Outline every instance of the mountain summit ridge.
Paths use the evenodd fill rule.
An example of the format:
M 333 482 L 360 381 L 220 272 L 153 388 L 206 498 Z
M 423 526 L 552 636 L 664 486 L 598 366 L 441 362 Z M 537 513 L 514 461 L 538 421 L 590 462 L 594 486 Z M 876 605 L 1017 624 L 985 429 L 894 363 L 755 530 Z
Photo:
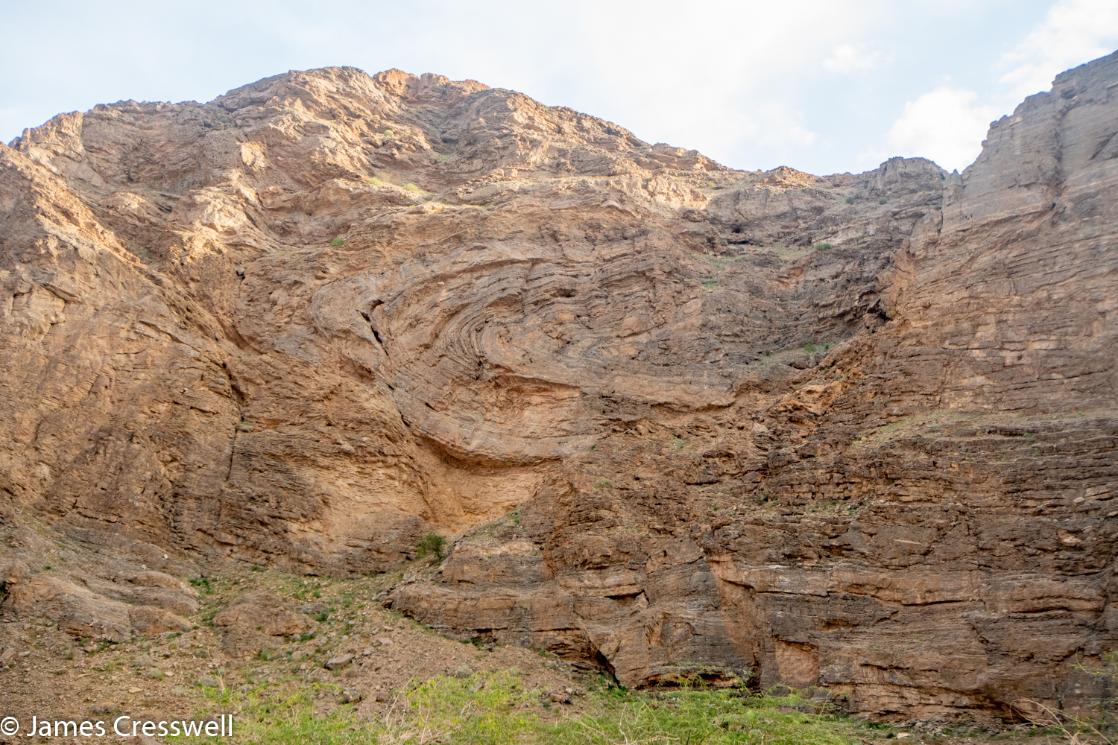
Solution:
M 343 68 L 288 73 L 235 89 L 205 104 L 116 104 L 58 116 L 0 149 L 0 355 L 9 362 L 0 395 L 0 578 L 6 591 L 0 614 L 20 622 L 43 617 L 75 636 L 117 641 L 188 628 L 198 600 L 184 580 L 231 561 L 341 576 L 392 570 L 407 563 L 435 531 L 452 539 L 448 556 L 395 586 L 387 604 L 460 638 L 531 645 L 603 670 L 627 685 L 669 684 L 691 677 L 825 688 L 855 713 L 887 719 L 1007 720 L 1033 702 L 1073 708 L 1102 693 L 1087 669 L 1118 643 L 1116 578 L 1118 254 L 1111 250 L 1118 221 L 1118 54 L 1070 71 L 993 126 L 978 160 L 959 175 L 923 159 L 893 158 L 867 173 L 814 176 L 788 168 L 735 172 L 693 151 L 645 143 L 617 125 L 470 81 Z

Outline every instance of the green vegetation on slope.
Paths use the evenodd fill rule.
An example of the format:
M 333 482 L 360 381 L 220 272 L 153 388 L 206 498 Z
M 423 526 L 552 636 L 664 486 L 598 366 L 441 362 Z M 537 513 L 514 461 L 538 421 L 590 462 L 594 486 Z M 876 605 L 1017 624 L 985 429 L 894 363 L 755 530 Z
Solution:
M 542 691 L 527 689 L 516 672 L 500 671 L 459 677 L 440 676 L 415 684 L 380 716 L 366 721 L 349 708 L 336 709 L 326 715 L 316 712 L 311 696 L 266 693 L 262 687 L 237 695 L 212 690 L 207 693 L 224 710 L 236 710 L 236 740 L 267 745 L 343 745 L 373 743 L 412 745 L 439 743 L 447 745 L 499 745 L 507 743 L 550 745 L 610 745 L 617 743 L 712 745 L 843 745 L 862 741 L 859 736 L 872 732 L 869 726 L 826 713 L 820 706 L 796 694 L 760 697 L 742 689 L 683 688 L 657 692 L 638 692 L 602 685 L 590 691 L 573 706 L 552 703 Z
M 190 742 L 278 745 L 487 745 L 608 745 L 624 743 L 656 745 L 752 745 L 880 745 L 897 740 L 922 745 L 967 745 L 1105 743 L 1106 721 L 1037 717 L 1036 726 L 996 734 L 958 729 L 922 732 L 871 724 L 837 715 L 829 706 L 806 693 L 758 694 L 743 688 L 717 689 L 696 682 L 680 688 L 638 691 L 612 686 L 602 677 L 571 674 L 560 662 L 544 654 L 483 649 L 454 641 L 380 606 L 383 592 L 401 579 L 401 574 L 344 579 L 299 576 L 255 566 L 250 572 L 197 577 L 190 582 L 200 593 L 199 626 L 188 632 L 114 645 L 89 654 L 90 667 L 111 690 L 121 690 L 136 673 L 158 664 L 170 671 L 146 682 L 146 699 L 157 711 L 190 712 L 194 719 L 232 713 L 235 735 L 224 740 L 191 738 Z M 263 595 L 313 620 L 309 630 L 267 640 L 255 654 L 251 644 L 221 652 L 235 636 L 213 625 L 213 618 L 223 609 Z M 325 663 L 348 653 L 357 657 L 334 668 Z M 419 559 L 411 568 L 430 572 L 428 559 Z M 512 513 L 499 523 L 507 528 L 520 520 Z M 113 700 L 106 690 L 96 700 Z M 845 509 L 842 504 L 819 509 Z

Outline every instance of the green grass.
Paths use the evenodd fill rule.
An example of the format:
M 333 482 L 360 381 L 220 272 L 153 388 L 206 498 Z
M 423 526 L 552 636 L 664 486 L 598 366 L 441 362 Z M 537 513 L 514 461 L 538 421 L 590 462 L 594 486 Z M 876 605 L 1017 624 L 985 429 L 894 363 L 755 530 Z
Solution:
M 579 708 L 541 707 L 540 692 L 525 690 L 515 673 L 499 672 L 461 678 L 437 677 L 420 684 L 407 694 L 406 711 L 385 721 L 385 742 L 400 743 L 436 742 L 451 745 L 500 745 L 506 743 L 527 743 L 543 745 L 612 745 L 616 743 L 643 743 L 661 745 L 844 745 L 856 743 L 868 727 L 818 711 L 818 706 L 797 695 L 776 697 L 753 695 L 741 689 L 682 689 L 651 693 L 612 687 L 591 691 Z
M 534 701 L 531 693 L 523 688 L 518 676 L 510 672 L 485 674 L 478 673 L 465 678 L 437 677 L 419 684 L 408 693 L 405 707 L 394 716 L 385 717 L 386 742 L 403 743 L 461 743 L 465 745 L 496 745 L 500 743 L 532 742 L 531 736 L 540 732 L 542 722 L 531 710 Z
M 256 745 L 375 745 L 380 742 L 379 727 L 359 719 L 350 707 L 339 707 L 325 711 L 316 706 L 315 696 L 318 686 L 288 694 L 272 692 L 267 686 L 259 686 L 246 692 L 235 693 L 228 689 L 203 689 L 204 694 L 217 711 L 234 713 L 233 737 L 225 739 L 215 738 L 172 738 L 176 741 L 213 744 L 226 742 L 249 743 Z M 214 711 L 206 711 L 198 713 L 199 719 L 208 716 Z
M 660 745 L 851 745 L 882 734 L 870 726 L 829 713 L 825 706 L 794 693 L 778 696 L 753 694 L 744 689 L 683 688 L 653 692 L 639 692 L 599 684 L 575 699 L 573 705 L 551 703 L 544 691 L 528 688 L 514 671 L 479 672 L 466 677 L 438 676 L 412 685 L 374 718 L 362 719 L 351 705 L 336 703 L 339 687 L 326 684 L 300 685 L 297 677 L 249 688 L 202 688 L 208 709 L 196 713 L 200 718 L 216 713 L 234 713 L 234 741 L 267 745 L 361 745 L 374 742 L 389 745 L 513 745 L 613 745 L 617 743 Z
M 627 742 L 720 745 L 763 743 L 767 745 L 841 745 L 857 742 L 858 726 L 827 715 L 800 711 L 793 707 L 803 703 L 790 697 L 777 698 L 753 696 L 734 690 L 684 690 L 656 695 L 640 694 L 615 689 L 595 702 L 591 713 L 558 723 L 550 727 L 544 742 L 602 744 Z
M 206 684 L 191 688 L 197 698 L 192 717 L 199 720 L 215 714 L 233 714 L 235 736 L 225 739 L 190 738 L 189 742 L 276 745 L 435 745 L 611 745 L 615 742 L 654 745 L 761 745 L 852 745 L 882 738 L 887 732 L 833 714 L 826 706 L 801 695 L 757 695 L 743 688 L 715 689 L 698 684 L 660 691 L 634 691 L 608 685 L 604 679 L 582 679 L 583 692 L 576 693 L 569 704 L 553 702 L 548 692 L 516 671 L 485 671 L 466 676 L 438 676 L 416 680 L 373 707 L 343 702 L 344 681 L 313 680 L 302 668 L 308 659 L 320 661 L 334 651 L 318 642 L 263 651 L 243 669 L 217 672 L 217 688 Z M 317 639 L 329 641 L 333 632 L 353 633 L 345 622 L 361 610 L 361 602 L 370 602 L 389 579 L 338 582 L 315 577 L 299 577 L 267 571 L 251 579 L 252 586 L 263 585 L 296 599 L 321 598 L 334 611 L 319 620 Z M 222 606 L 243 589 L 245 582 L 216 576 L 208 578 L 212 591 L 203 599 L 204 613 Z M 312 631 L 296 639 L 305 642 L 317 637 Z
M 815 250 L 820 251 L 827 251 L 832 249 L 833 245 L 828 242 L 819 242 L 814 245 Z
M 334 247 L 340 247 L 344 246 L 346 242 L 345 238 L 339 236 L 330 241 L 330 245 Z

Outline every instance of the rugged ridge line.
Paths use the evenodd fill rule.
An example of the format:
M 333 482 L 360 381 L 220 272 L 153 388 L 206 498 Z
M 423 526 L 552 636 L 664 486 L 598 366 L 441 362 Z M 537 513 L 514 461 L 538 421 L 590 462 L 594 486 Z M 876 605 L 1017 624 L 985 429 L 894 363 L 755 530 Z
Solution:
M 606 670 L 628 685 L 669 683 L 689 675 L 826 688 L 855 712 L 887 719 L 1012 720 L 1032 701 L 1074 709 L 1102 692 L 1086 670 L 1118 642 L 1115 582 L 1118 473 L 1118 253 L 1118 54 L 1070 71 L 992 126 L 979 160 L 960 175 L 922 159 L 892 159 L 869 173 L 814 176 L 786 168 L 761 173 L 729 170 L 692 151 L 644 143 L 617 125 L 471 81 L 334 67 L 267 78 L 200 105 L 124 102 L 57 117 L 0 148 L 0 354 L 9 363 L 0 387 L 1 616 L 48 617 L 73 634 L 116 640 L 183 627 L 197 602 L 183 578 L 226 558 L 336 574 L 387 570 L 412 557 L 421 537 L 434 529 L 456 537 L 449 557 L 394 590 L 392 607 L 459 637 L 530 644 Z

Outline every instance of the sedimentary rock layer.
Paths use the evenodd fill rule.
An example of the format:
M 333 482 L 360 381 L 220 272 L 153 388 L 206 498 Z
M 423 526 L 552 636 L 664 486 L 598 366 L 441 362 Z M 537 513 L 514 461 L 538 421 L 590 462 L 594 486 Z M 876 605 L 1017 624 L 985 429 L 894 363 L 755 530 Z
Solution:
M 1011 718 L 1026 699 L 1073 707 L 1099 692 L 1087 669 L 1118 641 L 1115 575 L 1118 473 L 1118 252 L 1118 56 L 1072 70 L 992 127 L 979 160 L 960 176 L 920 159 L 891 159 L 872 172 L 817 177 L 785 168 L 763 173 L 729 170 L 692 151 L 645 143 L 615 125 L 477 83 L 339 68 L 275 76 L 203 104 L 120 103 L 57 117 L 0 149 L 0 412 L 0 529 L 7 548 L 4 612 L 47 614 L 77 634 L 115 638 L 176 628 L 195 604 L 182 578 L 207 562 L 229 558 L 334 573 L 380 571 L 411 557 L 422 535 L 437 530 L 457 538 L 438 570 L 395 589 L 392 605 L 455 635 L 532 644 L 607 670 L 628 685 L 671 681 L 690 675 L 827 688 L 857 712 L 886 717 Z

